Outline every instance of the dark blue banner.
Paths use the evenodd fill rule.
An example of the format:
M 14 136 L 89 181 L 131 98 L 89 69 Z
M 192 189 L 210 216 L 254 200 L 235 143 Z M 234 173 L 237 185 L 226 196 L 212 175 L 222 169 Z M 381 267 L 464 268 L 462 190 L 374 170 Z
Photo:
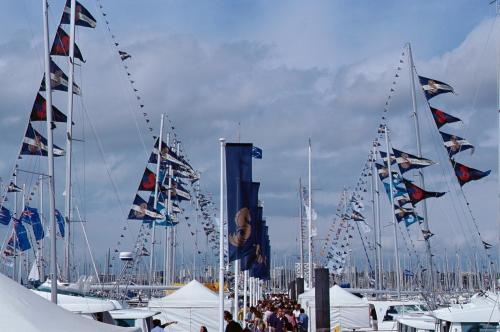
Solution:
M 227 197 L 228 245 L 229 261 L 233 261 L 243 257 L 251 252 L 253 245 L 252 240 L 254 237 L 251 223 L 252 219 L 250 208 L 250 204 L 252 193 L 252 144 L 244 143 L 227 143 L 225 148 L 226 156 L 226 175 Z

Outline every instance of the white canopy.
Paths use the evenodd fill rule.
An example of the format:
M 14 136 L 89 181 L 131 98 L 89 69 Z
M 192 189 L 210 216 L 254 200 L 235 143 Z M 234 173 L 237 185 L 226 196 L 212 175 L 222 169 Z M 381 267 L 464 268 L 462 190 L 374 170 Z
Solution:
M 440 320 L 458 323 L 466 322 L 470 323 L 479 322 L 498 322 L 500 319 L 499 306 L 494 304 L 493 305 L 479 304 L 473 303 L 469 303 L 458 307 L 452 307 L 444 308 L 433 311 L 435 317 Z
M 69 331 L 76 332 L 139 332 L 140 330 L 136 328 L 126 328 L 105 324 L 86 318 L 79 316 L 64 309 L 52 303 L 37 295 L 0 273 L 0 316 L 0 331 L 8 331 L 12 330 L 38 332 L 65 332 Z
M 149 309 L 155 311 L 162 311 L 156 317 L 162 320 L 162 323 L 173 321 L 177 321 L 178 323 L 165 328 L 166 331 L 189 331 L 198 332 L 202 325 L 206 326 L 209 331 L 217 331 L 219 318 L 218 314 L 219 306 L 219 298 L 217 294 L 195 280 L 193 280 L 173 293 L 162 298 L 158 299 L 152 299 L 148 305 Z M 233 304 L 228 300 L 224 300 L 224 306 L 225 310 L 231 310 Z
M 330 303 L 330 324 L 332 328 L 339 324 L 342 329 L 356 329 L 370 327 L 369 320 L 369 312 L 368 307 L 369 305 L 366 299 L 362 299 L 356 296 L 336 285 L 334 285 L 329 289 Z M 313 288 L 299 295 L 299 302 L 309 316 L 310 326 L 311 331 L 315 331 L 315 289 Z

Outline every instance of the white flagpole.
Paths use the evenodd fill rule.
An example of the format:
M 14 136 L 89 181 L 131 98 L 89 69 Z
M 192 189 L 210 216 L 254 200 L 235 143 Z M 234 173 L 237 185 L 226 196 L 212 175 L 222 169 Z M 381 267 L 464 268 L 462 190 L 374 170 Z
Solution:
M 244 278 L 243 297 L 243 327 L 246 327 L 246 322 L 247 308 L 248 296 L 247 298 L 248 279 L 248 270 L 245 270 L 244 273 Z
M 312 190 L 311 185 L 312 187 L 311 170 L 311 141 L 309 138 L 308 155 L 308 201 L 308 247 L 309 268 L 308 281 L 308 286 L 310 290 L 313 286 L 313 261 L 312 254 L 313 256 L 312 249 Z
M 164 256 L 164 266 L 165 264 L 164 273 L 164 281 L 165 285 L 170 285 L 171 267 L 171 255 L 170 257 L 171 249 L 171 242 L 172 238 L 171 233 L 171 226 L 165 228 L 165 242 L 164 247 L 165 245 Z M 168 170 L 168 181 L 167 202 L 167 206 L 168 216 L 171 217 L 172 215 L 171 191 L 172 185 L 172 167 L 169 163 Z M 167 133 L 167 137 L 166 146 L 170 149 L 170 133 Z M 170 153 L 169 149 L 168 153 Z
M 303 223 L 303 198 L 302 185 L 301 178 L 299 178 L 299 231 L 300 239 L 299 239 L 300 261 L 300 265 L 299 276 L 300 278 L 304 278 L 304 244 Z
M 160 181 L 159 176 L 161 160 L 161 155 L 163 134 L 164 118 L 164 114 L 161 114 L 160 130 L 159 137 L 157 155 L 157 159 L 155 179 L 156 179 L 155 183 L 154 196 L 154 205 L 153 210 L 156 211 L 158 202 L 158 198 L 159 182 Z M 156 220 L 153 220 L 152 225 L 151 243 L 149 269 L 149 283 L 150 287 L 153 283 L 154 275 L 154 259 L 155 247 L 154 249 L 155 242 L 155 238 Z M 152 296 L 152 291 L 150 291 L 150 299 Z
M 220 217 L 219 222 L 219 286 L 219 331 L 224 332 L 224 207 L 224 171 L 225 149 L 225 141 L 224 137 L 219 139 L 220 145 L 220 209 L 219 213 Z
M 45 238 L 43 238 L 40 242 L 39 252 L 37 256 L 38 263 L 40 274 L 40 281 L 44 283 L 45 276 L 44 265 L 44 261 L 43 257 L 44 253 L 44 242 Z M 43 175 L 40 175 L 39 178 L 39 211 L 40 217 L 42 224 L 42 228 L 46 229 L 43 218 Z
M 234 281 L 234 317 L 236 321 L 239 308 L 239 291 L 238 287 L 239 281 L 240 264 L 240 260 L 235 260 L 234 263 L 234 274 L 235 272 Z
M 53 136 L 52 127 L 52 92 L 51 81 L 50 58 L 49 52 L 50 48 L 49 41 L 48 14 L 48 4 L 47 0 L 42 0 L 43 12 L 44 44 L 45 51 L 44 54 L 46 98 L 46 118 L 47 132 L 48 176 L 49 198 L 49 216 L 51 231 L 51 254 L 50 258 L 51 288 L 51 300 L 53 303 L 57 303 L 57 281 L 58 277 L 57 266 L 57 254 L 56 245 L 57 245 L 55 229 L 56 229 L 55 212 L 54 174 Z
M 385 139 L 386 143 L 387 163 L 387 167 L 389 176 L 390 198 L 391 207 L 392 215 L 392 219 L 394 230 L 394 245 L 396 265 L 396 269 L 395 273 L 396 277 L 396 281 L 397 295 L 399 300 L 401 297 L 401 291 L 400 269 L 401 271 L 399 257 L 398 244 L 397 227 L 398 227 L 395 215 L 394 200 L 393 184 L 393 180 L 391 166 L 391 155 L 389 147 L 389 142 L 388 137 L 389 133 L 389 129 L 385 125 Z
M 72 134 L 73 102 L 74 61 L 75 28 L 76 4 L 76 0 L 71 0 L 70 30 L 69 35 L 69 58 L 68 87 L 68 109 L 66 129 L 66 160 L 65 197 L 65 240 L 64 273 L 66 281 L 70 282 L 70 257 L 71 221 L 72 179 Z

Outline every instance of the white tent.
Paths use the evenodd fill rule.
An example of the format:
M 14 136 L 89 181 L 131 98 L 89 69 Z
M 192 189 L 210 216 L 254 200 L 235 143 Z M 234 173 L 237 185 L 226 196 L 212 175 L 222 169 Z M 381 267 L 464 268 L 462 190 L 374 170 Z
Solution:
M 209 331 L 217 331 L 219 323 L 219 295 L 195 280 L 193 280 L 173 293 L 160 299 L 152 299 L 147 306 L 150 310 L 162 312 L 156 317 L 162 320 L 162 323 L 173 321 L 177 321 L 178 323 L 166 327 L 165 330 L 170 332 L 179 331 L 189 331 L 198 332 L 202 325 L 206 326 Z M 225 310 L 231 311 L 232 307 L 231 301 L 225 299 L 224 304 Z
M 0 273 L 0 331 L 9 331 L 13 330 L 20 331 L 43 332 L 65 332 L 69 331 L 76 332 L 139 332 L 140 330 L 136 328 L 125 328 L 106 324 L 82 317 L 68 311 L 56 305 L 37 295 Z
M 369 305 L 366 299 L 362 299 L 356 296 L 336 285 L 335 285 L 329 289 L 330 303 L 330 324 L 332 328 L 339 324 L 341 329 L 357 329 L 370 327 L 369 320 Z M 299 295 L 299 302 L 310 318 L 310 330 L 315 331 L 315 289 L 313 288 Z

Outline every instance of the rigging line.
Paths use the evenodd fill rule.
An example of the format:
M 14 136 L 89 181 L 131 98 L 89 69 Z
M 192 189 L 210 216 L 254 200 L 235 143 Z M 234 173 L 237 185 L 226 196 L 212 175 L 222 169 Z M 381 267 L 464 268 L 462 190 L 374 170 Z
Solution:
M 128 90 L 125 88 L 124 83 L 121 79 L 118 79 L 123 95 L 127 96 L 128 99 L 127 108 L 134 121 L 137 133 L 138 136 L 144 151 L 147 153 L 148 151 L 143 134 L 140 128 L 134 111 L 135 107 L 132 107 L 131 95 L 125 91 Z M 114 43 L 110 38 L 108 34 L 104 33 L 106 40 L 107 38 L 108 44 L 107 42 L 109 52 L 114 59 L 114 55 L 116 52 L 112 46 L 110 45 Z M 118 78 L 120 76 L 119 71 L 117 67 L 119 63 L 115 63 L 113 67 Z M 103 12 L 97 8 L 100 7 L 96 5 L 96 11 Z M 103 25 L 104 30 L 105 29 Z
M 468 235 L 469 232 L 474 229 L 469 229 L 470 225 L 467 220 L 460 217 L 467 214 L 465 209 L 463 205 L 458 202 L 459 197 L 454 196 L 457 192 L 457 191 L 461 191 L 465 201 L 467 205 L 468 204 L 468 202 L 463 192 L 462 186 L 459 190 L 455 188 L 459 184 L 452 179 L 450 172 L 446 173 L 444 169 L 446 166 L 444 165 L 450 165 L 450 159 L 446 150 L 446 157 L 443 156 L 442 152 L 441 153 L 438 151 L 443 151 L 443 147 L 438 148 L 437 146 L 442 144 L 438 144 L 435 140 L 431 140 L 432 144 L 436 151 L 442 167 L 439 167 L 440 170 L 447 186 L 450 194 L 449 196 L 455 208 L 455 212 L 457 216 L 457 220 L 459 220 L 459 224 L 462 225 L 462 219 L 466 227 L 470 231 L 466 233 L 464 228 L 461 226 L 464 233 Z M 475 219 L 468 205 L 469 213 L 472 219 L 472 222 L 475 227 L 475 232 L 473 231 L 470 233 L 474 233 L 478 234 L 480 241 L 482 241 L 480 234 L 479 229 L 475 221 Z M 426 126 L 425 129 L 431 137 L 432 135 L 437 136 L 436 133 Z M 431 117 L 430 112 L 424 112 L 427 119 L 427 121 L 434 121 Z M 455 206 L 459 206 L 462 213 L 462 215 L 458 214 L 458 210 Z M 452 173 L 456 172 L 451 168 Z M 450 223 L 452 229 L 454 229 L 452 224 Z M 451 184 L 455 182 L 455 186 Z M 446 209 L 444 213 L 447 213 Z M 449 221 L 448 215 L 447 220 Z

